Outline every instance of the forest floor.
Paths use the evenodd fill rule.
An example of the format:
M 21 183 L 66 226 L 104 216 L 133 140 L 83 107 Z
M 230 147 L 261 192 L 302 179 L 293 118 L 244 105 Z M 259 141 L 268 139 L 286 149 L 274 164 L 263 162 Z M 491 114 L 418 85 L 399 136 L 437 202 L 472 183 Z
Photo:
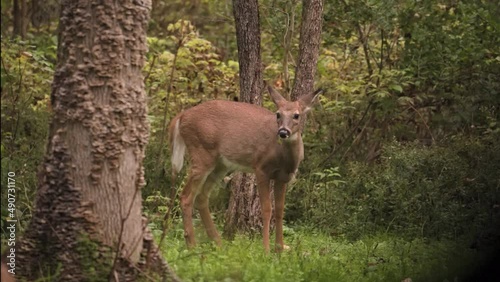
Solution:
M 393 234 L 379 234 L 354 240 L 331 236 L 311 229 L 295 228 L 286 228 L 285 241 L 291 248 L 281 254 L 273 253 L 268 255 L 264 253 L 260 236 L 251 237 L 238 235 L 233 241 L 224 240 L 221 248 L 216 247 L 203 236 L 198 239 L 199 244 L 194 250 L 186 250 L 181 227 L 171 231 L 164 243 L 162 249 L 168 262 L 180 277 L 187 281 L 357 281 L 474 281 L 487 259 L 486 255 L 462 242 L 452 240 L 404 239 Z M 203 233 L 202 228 L 197 228 L 197 233 Z

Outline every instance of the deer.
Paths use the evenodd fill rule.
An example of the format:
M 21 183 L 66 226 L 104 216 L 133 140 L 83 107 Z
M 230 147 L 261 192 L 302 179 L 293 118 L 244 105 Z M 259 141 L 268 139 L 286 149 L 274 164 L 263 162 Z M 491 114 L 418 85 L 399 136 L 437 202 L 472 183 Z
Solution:
M 262 235 L 265 252 L 269 252 L 270 223 L 272 208 L 270 197 L 271 181 L 274 181 L 275 213 L 275 251 L 280 252 L 288 247 L 283 243 L 283 221 L 286 186 L 293 179 L 304 156 L 302 133 L 306 116 L 322 90 L 318 90 L 301 96 L 297 101 L 288 101 L 276 90 L 266 83 L 271 98 L 278 110 L 274 113 L 262 107 L 247 103 L 222 100 L 208 101 L 181 112 L 170 121 L 169 131 L 172 171 L 173 175 L 179 174 L 183 166 L 185 153 L 187 151 L 190 163 L 186 183 L 180 195 L 180 202 L 185 240 L 188 248 L 192 248 L 196 245 L 192 218 L 194 206 L 198 211 L 203 225 L 209 238 L 220 247 L 221 239 L 216 229 L 209 210 L 209 196 L 213 187 L 229 173 L 236 171 L 253 172 L 256 177 L 257 189 L 260 200 L 263 225 Z
M 3 282 L 14 282 L 15 280 L 15 279 L 9 272 L 9 270 L 7 266 L 3 261 L 1 264 L 1 278 L 0 280 Z

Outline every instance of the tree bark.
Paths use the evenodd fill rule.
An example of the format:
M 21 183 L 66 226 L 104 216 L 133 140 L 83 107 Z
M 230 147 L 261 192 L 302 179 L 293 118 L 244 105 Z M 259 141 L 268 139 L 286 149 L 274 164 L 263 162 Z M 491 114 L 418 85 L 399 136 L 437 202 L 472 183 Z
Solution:
M 233 12 L 235 20 L 238 51 L 240 82 L 240 97 L 241 101 L 258 105 L 262 105 L 262 93 L 264 86 L 262 75 L 262 68 L 260 46 L 261 42 L 260 31 L 260 19 L 257 0 L 251 0 L 247 1 L 241 0 L 233 0 Z
M 291 89 L 290 80 L 289 65 L 290 53 L 292 49 L 292 42 L 293 36 L 295 32 L 295 19 L 296 15 L 295 10 L 299 0 L 295 0 L 287 3 L 287 21 L 284 38 L 283 45 L 284 50 L 283 55 L 283 76 L 284 86 L 286 97 L 286 99 L 290 99 L 290 93 Z
M 238 51 L 240 82 L 240 100 L 243 102 L 260 105 L 262 104 L 262 93 L 264 86 L 262 75 L 262 67 L 260 49 L 260 20 L 257 0 L 233 0 L 233 12 L 235 21 Z M 244 232 L 253 232 L 260 231 L 262 226 L 260 200 L 257 192 L 255 176 L 252 174 L 247 174 L 238 172 L 234 174 L 230 184 L 231 190 L 229 205 L 225 217 L 224 236 L 231 239 L 237 231 Z
M 22 22 L 21 5 L 18 3 L 21 1 L 17 0 L 13 0 L 13 8 L 12 12 L 13 20 L 13 32 L 12 36 L 14 37 L 16 36 L 20 36 L 22 28 Z
M 99 2 L 63 0 L 61 4 L 58 62 L 52 87 L 51 100 L 53 114 L 46 156 L 40 171 L 34 215 L 19 245 L 18 256 L 18 274 L 30 281 L 36 280 L 42 275 L 49 275 L 57 281 L 84 281 L 96 279 L 129 280 L 137 274 L 132 265 L 139 261 L 143 247 L 145 228 L 142 216 L 141 189 L 144 185 L 143 158 L 149 130 L 144 85 L 141 71 L 147 49 L 146 42 L 146 33 L 151 5 L 150 1 L 122 1 L 118 6 L 114 1 L 104 0 Z
M 21 0 L 21 24 L 20 35 L 22 39 L 25 39 L 26 38 L 29 21 L 28 18 L 28 5 L 27 0 Z
M 302 95 L 310 93 L 313 91 L 314 83 L 314 79 L 316 71 L 319 54 L 319 49 L 321 41 L 322 22 L 323 4 L 322 0 L 303 0 L 302 17 L 301 29 L 300 33 L 299 52 L 296 70 L 294 85 L 292 90 L 291 99 L 295 101 Z

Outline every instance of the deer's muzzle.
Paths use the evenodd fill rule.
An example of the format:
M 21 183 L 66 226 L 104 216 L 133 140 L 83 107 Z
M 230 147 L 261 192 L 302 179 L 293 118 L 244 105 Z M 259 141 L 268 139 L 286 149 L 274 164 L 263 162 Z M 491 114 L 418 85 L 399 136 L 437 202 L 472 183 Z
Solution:
M 278 134 L 280 138 L 285 139 L 290 137 L 290 131 L 288 129 L 284 128 L 280 128 L 278 131 Z

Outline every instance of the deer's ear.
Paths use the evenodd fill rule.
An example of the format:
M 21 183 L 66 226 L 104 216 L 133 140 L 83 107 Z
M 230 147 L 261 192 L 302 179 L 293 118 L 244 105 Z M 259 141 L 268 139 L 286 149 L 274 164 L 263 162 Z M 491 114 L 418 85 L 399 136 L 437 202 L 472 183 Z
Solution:
M 322 90 L 321 88 L 312 93 L 302 96 L 299 100 L 299 101 L 304 108 L 303 109 L 303 110 L 306 114 L 311 108 L 313 104 L 317 102 L 319 95 L 323 93 L 323 88 Z
M 286 103 L 286 99 L 276 90 L 266 82 L 267 88 L 273 102 L 279 107 L 285 103 Z

